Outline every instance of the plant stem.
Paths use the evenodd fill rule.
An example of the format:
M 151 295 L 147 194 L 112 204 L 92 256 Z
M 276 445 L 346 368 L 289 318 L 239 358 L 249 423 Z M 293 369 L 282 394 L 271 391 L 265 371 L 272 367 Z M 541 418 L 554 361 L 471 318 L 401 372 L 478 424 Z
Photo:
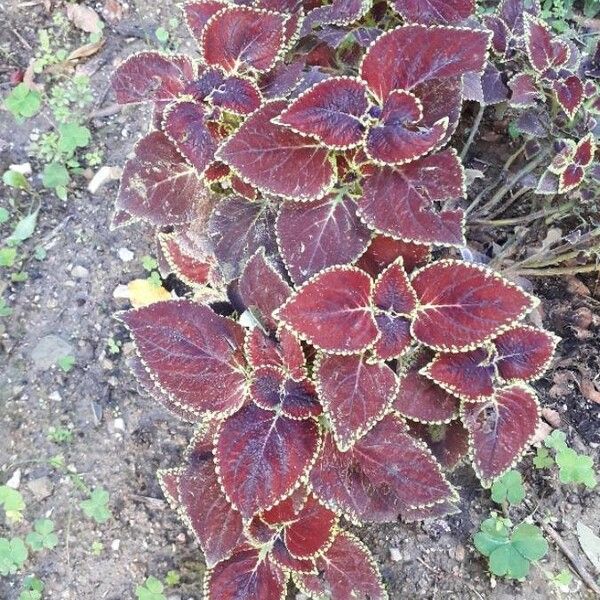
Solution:
M 461 161 L 465 161 L 464 160 L 473 142 L 478 131 L 484 114 L 485 108 L 484 104 L 480 104 L 479 109 L 476 115 L 471 128 L 469 136 L 466 142 L 461 151 L 460 155 Z
M 533 213 L 519 217 L 503 219 L 489 220 L 474 220 L 472 224 L 477 225 L 494 226 L 498 227 L 524 224 L 539 218 L 555 215 L 569 209 L 574 205 L 570 202 L 562 205 L 550 211 L 543 209 Z
M 516 269 L 511 268 L 506 270 L 505 272 L 510 271 L 512 274 L 520 276 L 551 276 L 576 275 L 581 273 L 600 272 L 600 264 L 590 264 L 577 267 L 561 267 L 541 269 L 530 268 Z

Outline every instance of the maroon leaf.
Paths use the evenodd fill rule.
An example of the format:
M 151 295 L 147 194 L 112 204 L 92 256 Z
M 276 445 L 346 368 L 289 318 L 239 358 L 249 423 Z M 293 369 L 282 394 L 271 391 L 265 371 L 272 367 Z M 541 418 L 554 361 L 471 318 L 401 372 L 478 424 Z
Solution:
M 488 399 L 494 392 L 494 378 L 495 372 L 492 358 L 488 349 L 481 348 L 472 351 L 454 354 L 438 353 L 421 373 L 427 376 L 444 389 L 464 400 L 475 402 Z
M 374 351 L 377 357 L 382 360 L 390 360 L 401 357 L 410 347 L 413 341 L 410 330 L 410 322 L 407 318 L 386 313 L 380 313 L 375 315 L 376 322 L 380 333 L 380 337 L 375 344 Z
M 462 210 L 451 210 L 435 211 L 432 202 L 461 197 L 464 193 L 463 187 L 464 183 L 462 165 L 454 150 L 447 150 L 400 167 L 385 167 L 377 169 L 364 180 L 363 197 L 360 201 L 358 211 L 366 224 L 380 233 L 405 240 L 423 244 L 464 245 L 463 225 L 464 215 Z
M 295 131 L 313 136 L 329 147 L 345 149 L 356 145 L 362 140 L 364 129 L 362 118 L 366 114 L 368 107 L 365 84 L 361 80 L 348 77 L 332 77 L 310 88 L 297 98 L 289 107 L 284 110 L 278 118 L 278 122 L 291 128 Z
M 319 446 L 319 428 L 314 420 L 294 420 L 255 405 L 249 404 L 224 421 L 218 432 L 215 449 L 220 481 L 229 499 L 246 519 L 261 511 L 267 509 L 293 491 L 310 467 Z
M 366 81 L 369 88 L 380 100 L 384 100 L 395 89 L 409 90 L 422 83 L 432 79 L 445 79 L 461 76 L 466 73 L 483 69 L 491 34 L 485 31 L 471 30 L 440 26 L 429 27 L 422 25 L 404 25 L 381 35 L 369 49 L 364 57 L 360 71 L 361 77 Z M 410 60 L 398 61 L 399 56 L 411 56 Z
M 437 424 L 447 422 L 457 417 L 459 405 L 458 399 L 437 385 L 430 379 L 420 374 L 421 367 L 427 362 L 428 353 L 423 352 L 400 378 L 398 392 L 393 404 L 394 409 L 404 416 L 420 422 Z
M 202 0 L 195 2 L 189 2 L 184 4 L 183 8 L 187 25 L 192 35 L 200 45 L 204 28 L 209 19 L 226 5 L 219 0 Z
M 546 23 L 540 19 L 535 18 L 530 15 L 526 15 L 525 20 L 525 42 L 529 59 L 534 69 L 543 75 L 549 69 L 560 67 L 568 61 L 570 56 L 570 49 L 568 44 L 564 41 L 554 36 Z
M 305 63 L 304 58 L 297 58 L 287 65 L 283 60 L 267 73 L 261 76 L 259 80 L 261 93 L 265 98 L 270 99 L 281 98 L 287 96 L 296 86 L 301 78 Z
M 519 320 L 536 306 L 535 299 L 520 288 L 490 270 L 480 266 L 455 260 L 440 260 L 422 269 L 414 274 L 411 282 L 419 300 L 416 317 L 412 325 L 413 335 L 424 344 L 441 351 L 463 351 L 471 349 L 496 336 L 506 327 Z
M 178 233 L 167 234 L 161 233 L 159 236 L 159 241 L 163 252 L 171 270 L 185 283 L 193 287 L 198 286 L 203 286 L 208 283 L 211 278 L 215 264 L 215 261 L 208 251 L 190 243 L 189 237 Z
M 585 168 L 589 166 L 593 160 L 596 148 L 595 139 L 593 133 L 588 133 L 585 137 L 580 140 L 577 145 L 573 157 L 573 162 L 578 166 Z
M 180 468 L 175 468 L 173 469 L 162 469 L 157 472 L 157 478 L 162 491 L 170 507 L 174 510 L 179 510 L 179 494 L 178 489 L 180 477 Z
M 407 242 L 382 235 L 377 235 L 372 239 L 368 248 L 355 264 L 375 278 L 389 265 L 394 262 L 397 258 L 402 257 L 405 270 L 409 273 L 416 267 L 426 263 L 430 256 L 430 247 L 426 245 Z
M 201 175 L 213 160 L 217 144 L 205 123 L 203 107 L 193 102 L 182 101 L 171 104 L 164 115 L 163 127 L 166 134 L 180 152 L 197 170 Z
M 306 503 L 309 495 L 305 487 L 300 486 L 290 495 L 270 509 L 261 514 L 261 518 L 264 522 L 272 526 L 278 526 L 294 520 L 294 519 L 302 509 Z
M 292 199 L 303 200 L 318 199 L 333 183 L 335 174 L 329 158 L 327 149 L 288 128 L 272 123 L 286 105 L 286 101 L 271 101 L 250 116 L 238 130 L 217 152 L 217 156 L 237 171 L 240 176 L 256 187 L 265 191 Z
M 234 196 L 229 196 L 223 200 L 215 207 L 208 223 L 208 236 L 225 279 L 229 281 L 238 277 L 247 261 L 259 248 L 264 247 L 267 255 L 271 255 L 276 247 L 276 242 L 274 238 L 274 229 L 275 209 L 269 202 L 250 202 L 242 198 Z
M 387 600 L 388 596 L 382 583 L 379 571 L 369 551 L 357 538 L 346 532 L 340 532 L 327 552 L 316 560 L 316 564 L 319 574 L 315 575 L 299 574 L 294 576 L 294 580 L 301 591 L 312 598 L 327 598 L 333 600 L 346 600 L 353 598 L 364 600 Z
M 281 306 L 290 295 L 292 290 L 266 258 L 264 248 L 260 248 L 248 261 L 239 280 L 239 292 L 246 308 L 256 309 L 270 329 L 276 329 L 277 324 L 272 315 L 275 310 Z
M 440 424 L 430 425 L 419 423 L 411 423 L 409 427 L 412 432 L 425 442 L 444 469 L 453 470 L 458 464 L 468 453 L 469 448 L 468 437 L 468 433 L 460 420 L 455 420 L 445 424 Z
M 250 67 L 258 71 L 267 71 L 274 65 L 284 39 L 285 16 L 278 13 L 242 6 L 228 6 L 212 16 L 205 26 L 200 43 L 200 51 L 205 64 L 221 66 L 228 71 L 235 71 L 241 66 Z
M 558 193 L 564 194 L 579 186 L 585 177 L 585 170 L 581 167 L 577 165 L 569 165 L 564 171 L 559 174 Z
M 371 9 L 371 3 L 363 0 L 333 0 L 330 4 L 322 6 L 318 6 L 310 11 L 304 20 L 300 34 L 300 37 L 304 37 L 310 34 L 313 29 L 317 27 L 322 27 L 326 25 L 349 25 L 363 17 Z
M 492 50 L 499 55 L 504 56 L 508 48 L 508 45 L 511 33 L 505 21 L 497 15 L 483 15 L 482 21 L 486 28 L 492 31 Z
M 537 428 L 539 420 L 539 407 L 534 391 L 519 385 L 513 385 L 497 391 L 493 400 L 486 403 L 463 403 L 462 418 L 468 431 L 473 455 L 473 462 L 476 473 L 484 485 L 489 485 L 493 479 L 501 476 L 504 472 L 513 467 L 530 443 Z
M 285 329 L 281 329 L 279 333 L 279 340 L 269 337 L 257 327 L 248 334 L 245 345 L 247 358 L 252 367 L 257 369 L 261 367 L 275 367 L 280 369 L 296 380 L 302 379 L 306 376 L 305 365 L 305 358 L 300 341 L 292 333 Z
M 284 595 L 286 587 L 287 577 L 281 568 L 276 565 L 268 558 L 262 558 L 259 551 L 254 549 L 244 549 L 235 553 L 235 555 L 206 572 L 204 587 L 206 600 L 280 600 Z
M 347 452 L 339 452 L 331 434 L 325 435 L 322 451 L 310 475 L 313 492 L 332 509 L 340 510 L 353 519 L 374 522 L 387 522 L 396 520 L 400 512 L 408 508 L 437 503 L 450 499 L 453 493 L 451 486 L 444 477 L 436 461 L 421 443 L 413 438 L 400 418 L 391 414 L 383 418 L 371 431 L 358 441 Z
M 571 119 L 574 117 L 584 100 L 584 89 L 582 81 L 576 75 L 572 75 L 561 81 L 554 81 L 553 88 L 557 100 L 567 115 Z
M 400 257 L 380 274 L 375 284 L 373 300 L 375 304 L 380 310 L 398 315 L 410 315 L 417 306 L 417 300 L 415 292 L 412 288 L 405 270 L 403 266 L 403 258 Z
M 525 26 L 524 19 L 526 15 L 530 15 L 537 16 L 540 12 L 539 2 L 529 2 L 526 0 L 503 0 L 498 7 L 498 15 L 505 23 L 514 36 L 521 37 L 525 34 Z
M 295 557 L 290 553 L 282 539 L 279 536 L 273 543 L 270 552 L 270 556 L 271 560 L 284 569 L 292 571 L 296 573 L 301 573 L 312 574 L 316 572 L 315 564 L 313 559 L 300 559 Z
M 180 475 L 179 492 L 182 513 L 186 522 L 195 534 L 204 553 L 207 566 L 210 568 L 229 557 L 243 540 L 243 527 L 241 514 L 229 504 L 219 484 L 211 451 L 207 451 L 205 443 L 202 439 L 192 450 L 188 457 L 188 463 Z
M 310 279 L 279 309 L 277 318 L 294 331 L 303 339 L 326 352 L 339 353 L 359 353 L 376 341 L 378 334 L 370 303 L 373 281 L 360 269 L 349 266 L 337 266 L 325 270 Z
M 304 419 L 317 416 L 323 411 L 318 401 L 315 386 L 310 380 L 304 379 L 297 381 L 288 377 L 280 370 L 274 367 L 263 367 L 255 370 L 250 388 L 250 395 L 257 405 L 266 410 L 273 410 L 293 419 Z
M 515 380 L 531 381 L 539 378 L 549 366 L 553 357 L 558 338 L 546 331 L 525 325 L 521 325 L 507 331 L 494 340 L 497 351 L 496 365 L 500 376 L 506 381 L 511 382 Z
M 371 158 L 378 162 L 388 164 L 402 164 L 410 162 L 426 154 L 436 147 L 445 136 L 448 126 L 448 119 L 442 119 L 429 128 L 416 125 L 423 119 L 422 106 L 416 96 L 410 92 L 402 90 L 395 90 L 386 98 L 381 115 L 381 124 L 371 127 L 368 133 L 366 143 L 366 151 Z
M 461 512 L 457 507 L 455 503 L 451 501 L 446 501 L 428 507 L 418 508 L 413 508 L 402 511 L 401 516 L 402 520 L 408 523 L 433 518 L 437 519 L 451 515 L 457 514 Z
M 112 86 L 118 103 L 123 104 L 165 101 L 176 99 L 184 91 L 186 82 L 194 78 L 194 68 L 190 59 L 184 55 L 167 56 L 156 52 L 142 52 L 128 57 L 114 72 L 111 79 Z
M 134 157 L 128 160 L 124 169 L 116 205 L 117 210 L 124 210 L 134 217 L 138 217 L 158 226 L 189 222 L 199 206 L 209 202 L 209 196 L 195 169 L 185 161 L 165 134 L 158 131 L 154 131 L 142 138 L 137 144 Z
M 299 285 L 323 269 L 334 265 L 351 263 L 363 253 L 369 241 L 370 235 L 368 229 L 361 222 L 356 214 L 356 204 L 350 197 L 330 194 L 321 200 L 309 203 L 285 202 L 281 205 L 276 225 L 280 252 L 292 280 Z
M 492 63 L 488 63 L 482 73 L 471 72 L 463 75 L 463 91 L 464 99 L 475 101 L 484 106 L 488 106 L 498 104 L 507 100 L 510 95 L 509 89 L 504 82 L 502 72 L 497 69 Z
M 315 369 L 315 375 L 320 399 L 331 423 L 332 432 L 339 450 L 345 451 L 370 430 L 387 412 L 397 390 L 397 379 L 395 373 L 384 363 L 368 362 L 364 356 L 358 355 L 345 356 L 321 355 Z
M 398 11 L 405 21 L 412 23 L 418 23 L 427 25 L 438 24 L 454 24 L 462 22 L 473 14 L 475 10 L 475 0 L 393 0 L 393 7 Z
M 527 73 L 518 73 L 509 82 L 509 86 L 513 92 L 510 101 L 511 105 L 516 106 L 535 106 L 536 100 L 541 98 L 542 94 L 533 76 Z
M 124 313 L 122 320 L 128 328 L 144 365 L 151 371 L 153 378 L 170 394 L 175 404 L 181 404 L 197 414 L 208 412 L 227 413 L 237 409 L 243 403 L 245 379 L 242 347 L 244 339 L 243 329 L 235 322 L 215 314 L 209 307 L 186 300 L 159 302 Z

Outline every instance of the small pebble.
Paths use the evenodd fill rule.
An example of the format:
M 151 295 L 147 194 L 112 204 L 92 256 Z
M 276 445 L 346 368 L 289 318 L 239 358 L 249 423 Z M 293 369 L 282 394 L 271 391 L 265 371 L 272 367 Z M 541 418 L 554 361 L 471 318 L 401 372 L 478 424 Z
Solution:
M 124 262 L 129 262 L 133 260 L 134 258 L 134 253 L 130 250 L 126 248 L 123 247 L 118 249 L 118 255 L 120 259 Z
M 390 557 L 393 562 L 399 562 L 403 560 L 402 554 L 399 550 L 398 548 L 390 548 Z
M 19 488 L 21 479 L 21 469 L 16 469 L 8 481 L 6 482 L 6 486 L 16 490 Z
M 89 276 L 89 270 L 84 267 L 80 265 L 76 265 L 72 268 L 71 273 L 71 275 L 76 279 L 87 279 Z

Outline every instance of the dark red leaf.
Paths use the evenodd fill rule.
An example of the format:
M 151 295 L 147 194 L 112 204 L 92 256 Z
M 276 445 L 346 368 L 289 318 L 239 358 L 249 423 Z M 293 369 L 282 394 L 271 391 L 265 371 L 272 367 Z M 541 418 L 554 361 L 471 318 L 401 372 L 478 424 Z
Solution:
M 159 241 L 166 259 L 172 272 L 185 283 L 193 287 L 198 286 L 203 286 L 208 283 L 212 276 L 215 263 L 214 257 L 211 256 L 207 249 L 192 243 L 189 237 L 182 233 L 175 232 L 170 234 L 159 233 Z
M 268 71 L 274 64 L 284 40 L 284 26 L 286 17 L 278 13 L 242 6 L 228 6 L 212 16 L 205 26 L 200 43 L 200 49 L 203 60 L 209 65 L 216 65 L 233 72 L 241 66 L 259 71 Z
M 222 181 L 222 180 L 227 178 L 230 174 L 230 170 L 228 166 L 218 161 L 215 161 L 209 166 L 204 174 L 204 178 L 206 182 L 211 183 Z
M 231 186 L 233 191 L 237 194 L 248 200 L 252 201 L 256 201 L 258 198 L 258 190 L 251 185 L 245 182 L 239 177 L 235 175 L 231 177 Z
M 250 395 L 256 404 L 266 410 L 273 410 L 293 419 L 303 419 L 317 416 L 323 411 L 317 399 L 317 393 L 314 385 L 308 378 L 297 381 L 286 376 L 281 370 L 274 367 L 269 366 L 256 369 L 253 375 L 250 390 Z
M 289 522 L 293 521 L 296 516 L 302 510 L 308 499 L 309 494 L 305 487 L 301 486 L 290 495 L 270 509 L 261 514 L 261 519 L 271 526 L 279 526 Z
M 376 341 L 378 334 L 370 303 L 373 283 L 369 276 L 358 268 L 347 266 L 338 266 L 326 269 L 303 284 L 291 298 L 279 309 L 277 318 L 294 331 L 303 339 L 326 352 L 339 353 L 359 353 Z
M 114 72 L 111 79 L 112 86 L 118 103 L 123 104 L 148 102 L 169 101 L 177 98 L 184 91 L 187 81 L 194 78 L 195 69 L 190 59 L 184 55 L 167 56 L 156 52 L 142 52 L 128 57 Z
M 400 257 L 380 274 L 375 284 L 373 300 L 378 309 L 397 315 L 404 315 L 409 316 L 417 306 L 417 300 L 415 292 L 412 288 L 405 270 L 403 266 L 403 258 Z
M 295 557 L 290 553 L 282 539 L 279 536 L 274 542 L 271 548 L 270 553 L 271 560 L 281 567 L 296 573 L 301 573 L 312 574 L 316 572 L 315 564 L 313 559 L 300 559 Z
M 293 491 L 310 467 L 319 446 L 319 428 L 314 420 L 293 420 L 269 410 L 265 410 L 253 404 L 249 404 L 224 421 L 218 433 L 215 450 L 220 480 L 229 499 L 246 519 L 267 509 Z
M 500 335 L 494 341 L 497 352 L 496 364 L 500 377 L 509 382 L 516 380 L 532 381 L 539 378 L 548 368 L 553 357 L 558 338 L 546 331 L 525 325 L 520 325 Z
M 569 60 L 570 54 L 570 49 L 568 44 L 564 41 L 554 36 L 549 26 L 543 21 L 530 15 L 526 15 L 525 20 L 525 40 L 527 51 L 531 64 L 535 70 L 542 74 L 548 70 L 562 66 Z
M 522 37 L 525 32 L 525 28 L 524 19 L 525 15 L 530 15 L 537 16 L 540 12 L 539 2 L 528 2 L 528 0 L 502 0 L 498 8 L 498 15 L 507 25 L 509 29 L 515 37 Z
M 363 17 L 371 9 L 371 4 L 362 0 L 334 0 L 329 4 L 316 7 L 309 11 L 303 23 L 300 35 L 301 38 L 311 34 L 311 31 L 315 28 L 327 25 L 349 25 Z
M 356 204 L 350 197 L 330 194 L 321 200 L 309 203 L 285 202 L 281 205 L 276 225 L 279 249 L 290 276 L 295 283 L 300 284 L 323 269 L 334 265 L 351 263 L 365 251 L 371 235 L 366 226 L 362 224 L 356 213 Z
M 196 42 L 200 45 L 205 25 L 211 17 L 227 5 L 218 0 L 202 0 L 195 2 L 189 2 L 183 5 L 186 22 L 190 31 Z
M 444 139 L 448 126 L 448 119 L 442 119 L 429 128 L 418 125 L 423 117 L 422 106 L 416 96 L 410 92 L 402 90 L 393 90 L 385 100 L 381 116 L 381 123 L 370 128 L 366 141 L 366 150 L 369 156 L 377 162 L 388 164 L 402 164 L 410 162 L 430 152 Z
M 541 98 L 542 94 L 533 76 L 527 73 L 517 73 L 509 82 L 509 86 L 513 92 L 510 101 L 511 105 L 518 106 L 535 106 L 536 100 Z
M 179 494 L 182 513 L 186 522 L 195 534 L 204 553 L 207 566 L 210 568 L 229 557 L 243 540 L 243 526 L 241 514 L 229 504 L 219 484 L 211 451 L 207 451 L 203 439 L 191 451 L 188 456 L 188 463 L 181 473 L 179 487 Z
M 452 28 L 443 26 L 405 25 L 381 35 L 369 49 L 362 62 L 360 73 L 370 89 L 380 100 L 384 100 L 395 89 L 409 90 L 422 83 L 431 79 L 446 79 L 460 76 L 471 71 L 482 71 L 491 34 L 485 31 Z M 399 56 L 410 57 L 410 60 L 398 61 Z
M 212 104 L 229 112 L 241 115 L 246 115 L 251 113 L 258 109 L 261 105 L 262 97 L 259 90 L 254 82 L 243 77 L 235 77 L 231 76 L 224 79 L 222 84 L 210 94 L 209 99 Z
M 463 76 L 463 91 L 464 99 L 478 102 L 480 105 L 487 106 L 498 104 L 507 100 L 510 95 L 509 89 L 504 82 L 503 73 L 496 68 L 492 63 L 488 63 L 483 73 L 473 72 L 468 73 Z
M 408 509 L 401 512 L 401 517 L 403 521 L 410 523 L 427 519 L 433 518 L 437 519 L 462 512 L 457 507 L 455 503 L 451 501 L 446 501 L 428 507 Z
M 180 101 L 170 105 L 165 114 L 163 124 L 165 133 L 185 158 L 197 169 L 198 173 L 202 174 L 213 160 L 217 144 L 205 123 L 204 110 L 202 106 L 190 101 Z
M 287 578 L 282 569 L 276 565 L 268 558 L 261 558 L 259 550 L 245 549 L 238 552 L 206 573 L 204 587 L 206 600 L 281 600 L 285 593 Z
M 456 353 L 438 353 L 422 372 L 443 388 L 464 400 L 476 402 L 488 399 L 494 392 L 494 381 L 495 371 L 489 349 L 479 348 L 470 352 Z
M 361 80 L 348 77 L 332 77 L 310 88 L 293 101 L 291 105 L 283 111 L 278 118 L 278 122 L 291 128 L 295 131 L 313 136 L 329 147 L 345 149 L 356 145 L 362 140 L 364 129 L 362 118 L 367 113 L 368 105 L 365 84 Z
M 269 102 L 249 117 L 234 135 L 219 149 L 217 156 L 233 168 L 244 179 L 259 189 L 292 199 L 301 200 L 318 199 L 333 183 L 335 172 L 329 159 L 327 149 L 288 128 L 272 123 L 273 119 L 279 115 L 287 103 L 279 100 Z
M 427 25 L 438 24 L 454 24 L 462 22 L 473 14 L 475 10 L 475 0 L 393 0 L 393 7 L 398 11 L 405 21 L 412 23 L 418 23 Z
M 570 119 L 574 117 L 584 100 L 584 90 L 582 81 L 576 75 L 572 75 L 561 81 L 554 81 L 553 88 L 558 102 Z
M 589 166 L 593 160 L 596 148 L 596 145 L 593 133 L 589 133 L 577 143 L 573 157 L 573 161 L 576 165 L 584 168 Z
M 261 247 L 265 248 L 267 256 L 272 255 L 276 247 L 274 232 L 275 208 L 268 202 L 252 202 L 236 196 L 229 196 L 223 200 L 215 207 L 208 223 L 208 236 L 212 244 L 213 250 L 225 279 L 229 281 L 239 276 L 248 259 Z
M 536 306 L 536 300 L 520 288 L 492 271 L 479 265 L 453 260 L 440 260 L 418 271 L 410 280 L 420 302 L 412 327 L 413 335 L 424 344 L 441 351 L 463 351 L 471 349 L 496 336 L 504 329 L 520 319 Z
M 300 80 L 305 64 L 304 58 L 300 57 L 287 64 L 283 61 L 278 63 L 274 68 L 267 73 L 261 76 L 259 80 L 261 93 L 265 98 L 270 99 L 281 98 L 286 96 L 293 90 Z
M 244 397 L 245 378 L 244 369 L 245 363 L 242 350 L 244 335 L 243 329 L 235 322 L 215 314 L 209 307 L 186 300 L 159 302 L 124 313 L 122 320 L 128 328 L 144 365 L 151 371 L 153 377 L 173 399 L 174 403 L 183 405 L 190 410 L 200 414 L 207 411 L 216 413 L 231 412 L 242 404 Z
M 181 471 L 178 467 L 172 469 L 162 469 L 157 472 L 157 478 L 162 491 L 170 507 L 174 510 L 179 510 L 179 493 L 178 489 Z
M 497 391 L 494 399 L 486 403 L 463 403 L 462 418 L 469 433 L 470 443 L 472 449 L 475 472 L 485 486 L 494 479 L 501 476 L 504 472 L 513 467 L 531 442 L 539 422 L 539 407 L 534 391 L 519 385 L 513 385 Z
M 464 245 L 463 225 L 464 215 L 462 210 L 443 210 L 438 212 L 434 209 L 432 201 L 463 197 L 464 191 L 463 169 L 460 161 L 454 150 L 446 150 L 438 154 L 432 155 L 400 167 L 385 167 L 377 169 L 364 180 L 363 197 L 359 202 L 358 212 L 367 224 L 378 232 L 394 237 L 423 244 Z
M 389 265 L 394 262 L 397 258 L 402 257 L 405 270 L 410 273 L 416 267 L 426 263 L 430 256 L 431 250 L 429 246 L 422 244 L 416 244 L 411 242 L 407 242 L 382 235 L 375 235 L 366 251 L 355 264 L 375 278 Z
M 257 327 L 248 334 L 245 345 L 248 361 L 254 368 L 265 367 L 278 367 L 295 379 L 303 379 L 306 375 L 305 366 L 305 358 L 300 341 L 290 332 L 285 329 L 281 329 L 278 335 L 278 340 L 268 336 Z
M 486 28 L 492 31 L 492 50 L 499 55 L 504 56 L 508 48 L 508 45 L 511 33 L 507 25 L 503 19 L 496 15 L 483 15 L 482 21 Z
M 380 313 L 375 315 L 377 326 L 381 334 L 374 347 L 374 351 L 377 357 L 382 360 L 390 360 L 398 358 L 406 352 L 410 347 L 413 341 L 410 330 L 410 322 L 407 318 L 386 313 Z
M 585 170 L 581 167 L 577 165 L 569 165 L 559 174 L 558 193 L 566 193 L 574 189 L 580 185 L 585 176 Z
M 272 315 L 274 311 L 282 305 L 292 292 L 290 287 L 265 256 L 264 248 L 260 248 L 247 262 L 239 280 L 239 290 L 243 303 L 247 308 L 256 310 L 262 317 L 266 325 L 272 330 L 276 329 L 277 324 Z
M 368 549 L 357 538 L 346 532 L 340 532 L 327 552 L 317 559 L 316 563 L 319 574 L 315 575 L 298 574 L 294 576 L 294 580 L 302 592 L 312 598 L 327 598 L 331 600 L 348 600 L 352 598 L 363 600 L 387 600 L 388 596 L 382 583 L 380 574 L 375 562 Z
M 352 445 L 369 431 L 387 412 L 397 391 L 397 379 L 393 370 L 384 363 L 368 362 L 363 355 L 340 356 L 332 355 L 322 355 L 315 366 L 315 374 L 320 400 L 328 416 L 337 446 L 342 451 L 349 449 Z
M 331 508 L 340 510 L 353 519 L 362 521 L 381 522 L 395 522 L 400 512 L 409 508 L 437 503 L 450 499 L 453 495 L 453 490 L 443 475 L 438 464 L 427 449 L 407 432 L 407 427 L 398 416 L 390 414 L 380 421 L 369 433 L 359 440 L 347 452 L 341 452 L 337 449 L 332 435 L 326 434 L 320 455 L 310 475 L 313 492 Z
M 429 425 L 421 423 L 411 423 L 409 427 L 412 432 L 425 442 L 444 469 L 453 470 L 458 464 L 468 453 L 469 448 L 468 437 L 468 433 L 460 420 L 455 420 L 445 424 L 441 424 Z
M 194 168 L 185 161 L 165 134 L 159 131 L 153 131 L 140 140 L 135 149 L 135 154 L 125 165 L 116 204 L 117 209 L 160 226 L 187 222 L 191 220 L 198 207 L 210 202 L 208 193 Z

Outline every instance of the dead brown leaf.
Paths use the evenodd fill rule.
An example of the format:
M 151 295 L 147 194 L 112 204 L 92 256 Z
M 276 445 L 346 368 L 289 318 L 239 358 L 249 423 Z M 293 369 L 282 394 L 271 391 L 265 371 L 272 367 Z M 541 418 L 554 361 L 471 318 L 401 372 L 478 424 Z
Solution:
M 80 59 L 89 57 L 97 53 L 100 48 L 105 44 L 103 39 L 96 42 L 85 44 L 74 50 L 69 54 L 66 60 L 69 61 L 74 61 Z
M 105 0 L 102 12 L 107 21 L 114 23 L 118 22 L 122 19 L 123 15 L 123 7 L 121 3 L 117 0 Z
M 101 19 L 94 9 L 82 4 L 68 4 L 66 10 L 67 18 L 72 21 L 77 28 L 89 33 L 98 33 L 101 29 Z
M 597 389 L 595 383 L 591 379 L 586 377 L 582 377 L 580 387 L 582 395 L 588 400 L 595 403 L 600 404 L 600 390 Z

